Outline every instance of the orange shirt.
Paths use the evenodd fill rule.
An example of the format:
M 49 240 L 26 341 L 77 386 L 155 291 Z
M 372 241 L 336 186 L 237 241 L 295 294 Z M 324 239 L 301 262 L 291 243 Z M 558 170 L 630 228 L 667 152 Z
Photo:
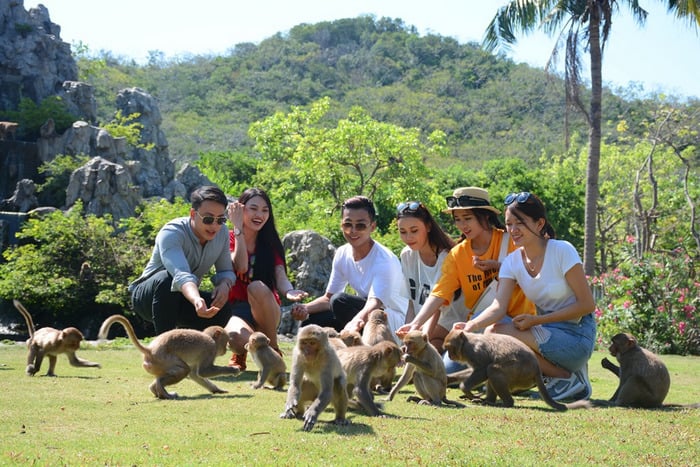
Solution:
M 447 305 L 451 302 L 456 291 L 461 289 L 461 295 L 465 305 L 469 310 L 473 307 L 481 294 L 493 279 L 497 278 L 498 270 L 483 271 L 475 267 L 473 263 L 473 252 L 470 240 L 464 240 L 451 249 L 444 261 L 441 275 L 439 280 L 430 294 L 443 299 Z M 508 306 L 507 314 L 511 317 L 522 314 L 536 314 L 536 309 L 533 303 L 527 299 L 517 283 Z M 485 253 L 479 256 L 480 259 L 492 259 L 497 260 L 500 252 L 504 231 L 500 229 L 493 229 L 490 246 Z M 516 249 L 515 245 L 509 239 L 508 254 Z

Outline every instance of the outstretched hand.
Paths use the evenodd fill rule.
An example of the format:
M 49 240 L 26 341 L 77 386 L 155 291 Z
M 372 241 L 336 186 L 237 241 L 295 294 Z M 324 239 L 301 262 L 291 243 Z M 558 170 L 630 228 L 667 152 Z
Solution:
M 308 292 L 301 290 L 295 289 L 291 289 L 293 290 L 288 290 L 286 294 L 286 299 L 296 302 L 300 301 L 308 297 L 309 296 Z

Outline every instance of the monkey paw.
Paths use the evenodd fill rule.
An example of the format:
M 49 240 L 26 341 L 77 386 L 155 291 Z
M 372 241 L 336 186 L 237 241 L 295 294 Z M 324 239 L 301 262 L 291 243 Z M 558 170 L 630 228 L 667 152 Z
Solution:
M 306 416 L 304 419 L 304 423 L 303 430 L 306 431 L 311 431 L 315 425 L 317 420 L 317 416 Z
M 296 412 L 293 407 L 291 408 L 287 408 L 284 412 L 280 414 L 280 418 L 285 419 L 291 419 L 296 418 Z

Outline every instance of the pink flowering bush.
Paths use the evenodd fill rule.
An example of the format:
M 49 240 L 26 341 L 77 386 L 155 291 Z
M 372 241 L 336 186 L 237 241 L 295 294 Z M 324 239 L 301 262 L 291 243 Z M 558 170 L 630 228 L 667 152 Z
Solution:
M 598 325 L 598 344 L 604 348 L 608 346 L 612 336 L 619 332 L 629 332 L 637 338 L 640 345 L 656 352 L 686 355 L 700 355 L 700 316 L 697 311 L 700 306 L 700 280 L 696 270 L 697 262 L 679 250 L 669 254 L 651 253 L 640 259 L 631 259 L 623 263 L 616 269 L 591 279 L 596 299 L 597 306 L 595 311 Z

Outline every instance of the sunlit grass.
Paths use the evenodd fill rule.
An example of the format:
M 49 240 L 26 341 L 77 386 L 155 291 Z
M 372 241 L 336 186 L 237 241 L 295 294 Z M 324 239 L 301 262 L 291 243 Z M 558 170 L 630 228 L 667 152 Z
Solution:
M 152 379 L 141 367 L 141 354 L 131 346 L 85 346 L 78 355 L 103 364 L 101 369 L 70 367 L 64 357 L 58 359 L 57 378 L 25 376 L 26 350 L 22 345 L 0 345 L 0 406 L 2 414 L 0 464 L 79 465 L 270 465 L 352 465 L 419 464 L 442 465 L 466 464 L 539 465 L 697 465 L 700 454 L 700 409 L 676 408 L 657 410 L 603 408 L 557 413 L 537 399 L 517 397 L 515 409 L 469 405 L 466 409 L 421 407 L 404 401 L 415 389 L 410 384 L 391 402 L 384 402 L 387 418 L 372 418 L 350 412 L 351 425 L 343 428 L 331 424 L 333 413 L 327 410 L 312 432 L 304 433 L 298 420 L 280 420 L 286 393 L 269 390 L 253 390 L 248 386 L 255 378 L 255 364 L 249 359 L 249 371 L 238 377 L 215 377 L 217 384 L 230 392 L 212 396 L 189 379 L 169 388 L 182 396 L 177 401 L 156 400 L 147 388 Z M 700 357 L 662 356 L 672 374 L 672 387 L 666 402 L 673 405 L 700 402 Z M 591 360 L 589 370 L 594 391 L 592 399 L 608 399 L 617 385 L 613 375 L 599 366 L 604 353 L 598 351 Z M 448 398 L 456 399 L 460 391 L 450 388 Z M 289 360 L 291 344 L 281 344 Z

